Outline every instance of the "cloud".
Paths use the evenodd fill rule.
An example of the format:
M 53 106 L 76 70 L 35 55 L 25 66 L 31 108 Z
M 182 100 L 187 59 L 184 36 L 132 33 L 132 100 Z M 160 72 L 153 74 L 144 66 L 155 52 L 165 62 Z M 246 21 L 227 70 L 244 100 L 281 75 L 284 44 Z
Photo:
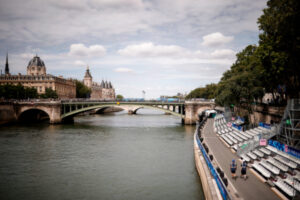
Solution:
M 20 0 L 1 0 L 0 11 L 0 60 L 5 61 L 5 53 L 9 51 L 9 62 L 13 73 L 21 72 L 25 74 L 28 61 L 37 53 L 43 59 L 47 67 L 47 72 L 56 75 L 62 74 L 66 77 L 74 76 L 81 79 L 85 70 L 82 66 L 91 65 L 94 78 L 110 77 L 116 87 L 123 88 L 120 92 L 124 94 L 131 93 L 131 96 L 138 96 L 143 89 L 154 84 L 165 88 L 171 84 L 175 89 L 170 92 L 158 87 L 153 96 L 182 90 L 187 91 L 201 85 L 211 82 L 217 82 L 224 71 L 228 69 L 234 61 L 234 53 L 239 51 L 249 44 L 257 43 L 258 39 L 257 19 L 266 5 L 267 0 L 229 0 L 223 1 L 191 0 L 83 0 L 53 0 L 45 1 L 27 0 L 25 4 Z M 143 76 L 132 76 L 143 72 Z M 130 91 L 131 86 L 136 86 Z
M 134 72 L 134 70 L 129 68 L 119 67 L 121 68 L 117 68 L 113 70 L 116 72 L 123 73 L 130 73 Z
M 32 59 L 35 55 L 32 53 L 23 53 L 19 56 L 21 56 L 21 58 L 28 59 Z
M 233 36 L 225 36 L 221 33 L 220 32 L 216 32 L 214 33 L 213 33 L 203 36 L 203 40 L 202 45 L 207 46 L 215 47 L 220 46 L 227 43 L 231 42 L 234 38 Z
M 84 61 L 78 60 L 77 59 L 74 63 L 75 65 L 80 66 L 86 66 L 87 65 Z
M 155 45 L 150 42 L 146 42 L 148 43 L 143 43 L 135 45 L 130 45 L 125 47 L 124 49 L 121 49 L 117 52 L 121 55 L 124 56 L 143 57 L 165 57 L 163 56 L 171 57 L 178 56 L 186 53 L 185 49 L 179 46 L 173 45 Z
M 146 42 L 148 43 L 144 43 L 129 45 L 122 49 L 118 50 L 118 53 L 123 56 L 134 57 L 142 59 L 150 58 L 146 62 L 156 62 L 162 66 L 171 64 L 182 63 L 213 63 L 218 64 L 223 62 L 228 64 L 228 58 L 230 64 L 234 61 L 230 61 L 235 57 L 235 52 L 230 49 L 215 49 L 213 52 L 197 50 L 195 51 L 191 51 L 183 47 L 176 45 L 155 45 L 151 42 Z
M 87 3 L 91 6 L 90 7 L 99 9 L 103 10 L 104 9 L 121 9 L 125 10 L 132 9 L 139 9 L 143 8 L 143 4 L 142 0 L 100 0 L 102 1 L 96 0 L 92 0 Z
M 106 50 L 103 46 L 99 45 L 92 45 L 88 47 L 87 48 L 84 44 L 78 43 L 80 44 L 72 44 L 70 47 L 69 55 L 73 56 L 86 57 L 100 57 L 106 54 Z
M 219 49 L 221 50 L 216 50 L 211 53 L 211 56 L 214 58 L 234 58 L 236 53 L 233 50 L 229 49 Z

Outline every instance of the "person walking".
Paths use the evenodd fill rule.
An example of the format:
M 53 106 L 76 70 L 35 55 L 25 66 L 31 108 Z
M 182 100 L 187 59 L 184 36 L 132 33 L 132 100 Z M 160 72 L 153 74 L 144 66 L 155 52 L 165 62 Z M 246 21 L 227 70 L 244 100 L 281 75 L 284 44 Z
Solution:
M 231 164 L 230 165 L 231 175 L 232 173 L 232 179 L 236 179 L 236 174 L 237 164 L 236 164 L 234 159 L 233 159 Z
M 245 181 L 247 178 L 246 172 L 247 170 L 247 163 L 248 162 L 244 161 L 243 162 L 241 165 L 241 177 L 244 178 Z

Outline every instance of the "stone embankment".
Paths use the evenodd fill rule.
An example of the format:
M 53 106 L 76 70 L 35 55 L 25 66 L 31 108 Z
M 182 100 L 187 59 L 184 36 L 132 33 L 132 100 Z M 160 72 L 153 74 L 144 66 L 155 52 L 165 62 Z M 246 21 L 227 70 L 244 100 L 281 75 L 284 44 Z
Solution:
M 3 105 L 0 104 L 0 125 L 6 124 L 9 123 L 15 122 L 17 118 L 14 110 L 14 106 L 11 104 L 10 106 L 9 104 Z

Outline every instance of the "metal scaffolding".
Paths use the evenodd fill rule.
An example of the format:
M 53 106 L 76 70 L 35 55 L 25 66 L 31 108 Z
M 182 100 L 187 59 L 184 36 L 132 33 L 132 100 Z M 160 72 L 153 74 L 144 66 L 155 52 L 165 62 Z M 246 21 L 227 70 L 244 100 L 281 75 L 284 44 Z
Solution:
M 288 101 L 283 117 L 280 124 L 280 134 L 276 137 L 278 137 L 277 140 L 282 142 L 282 143 L 286 144 L 291 147 L 298 149 L 300 149 L 300 99 L 292 99 Z

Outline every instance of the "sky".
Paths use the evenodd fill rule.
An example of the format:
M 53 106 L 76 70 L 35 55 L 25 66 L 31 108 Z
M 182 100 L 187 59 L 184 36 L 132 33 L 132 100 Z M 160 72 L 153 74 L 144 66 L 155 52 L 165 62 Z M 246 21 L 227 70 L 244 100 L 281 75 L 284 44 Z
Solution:
M 88 65 L 95 82 L 103 80 L 111 81 L 117 93 L 127 97 L 142 98 L 144 90 L 147 99 L 156 98 L 162 95 L 175 95 L 179 93 L 188 93 L 195 88 L 218 82 L 224 73 L 235 62 L 235 54 L 250 44 L 257 44 L 259 32 L 257 22 L 258 17 L 262 15 L 262 9 L 266 7 L 266 0 L 46 0 L 0 0 L 0 68 L 4 74 L 5 56 L 8 51 L 11 74 L 25 74 L 28 63 L 33 56 L 37 54 L 44 61 L 49 74 L 82 80 Z

